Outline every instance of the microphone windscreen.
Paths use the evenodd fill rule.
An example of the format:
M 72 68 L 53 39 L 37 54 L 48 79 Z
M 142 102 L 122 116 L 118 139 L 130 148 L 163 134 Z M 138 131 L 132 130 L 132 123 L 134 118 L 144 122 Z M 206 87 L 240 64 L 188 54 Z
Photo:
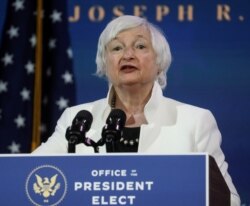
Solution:
M 72 125 L 85 125 L 85 129 L 87 132 L 90 128 L 93 120 L 93 116 L 92 115 L 89 111 L 85 110 L 80 110 L 82 111 L 79 111 L 75 117 L 72 122 Z
M 105 123 L 109 124 L 109 123 L 113 124 L 115 121 L 116 123 L 119 122 L 119 125 L 122 129 L 125 125 L 126 119 L 126 115 L 124 111 L 120 109 L 112 109 L 107 119 L 107 122 Z

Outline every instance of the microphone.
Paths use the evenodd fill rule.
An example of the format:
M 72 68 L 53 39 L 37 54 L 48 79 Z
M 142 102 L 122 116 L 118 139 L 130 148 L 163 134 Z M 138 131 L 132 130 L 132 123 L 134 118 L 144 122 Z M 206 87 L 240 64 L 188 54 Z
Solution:
M 93 120 L 92 114 L 88 111 L 84 110 L 82 110 L 78 112 L 72 122 L 72 125 L 67 128 L 66 133 L 66 138 L 68 141 L 68 153 L 75 153 L 75 148 L 76 144 L 83 143 L 88 145 L 89 147 L 92 142 L 92 140 L 89 139 L 85 137 L 87 130 L 88 132 L 90 128 Z
M 125 112 L 120 109 L 112 109 L 106 121 L 106 125 L 103 127 L 102 134 L 102 138 L 99 142 L 99 145 L 104 145 L 106 142 L 106 146 L 107 152 L 114 152 L 115 150 L 115 141 L 119 140 L 121 138 L 123 129 L 125 125 L 126 120 L 126 116 Z

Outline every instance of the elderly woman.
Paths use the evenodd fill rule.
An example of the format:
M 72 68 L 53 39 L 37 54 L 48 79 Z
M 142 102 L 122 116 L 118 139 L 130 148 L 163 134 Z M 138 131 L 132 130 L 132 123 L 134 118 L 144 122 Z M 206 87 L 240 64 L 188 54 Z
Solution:
M 214 118 L 210 111 L 176 101 L 172 99 L 164 97 L 162 90 L 166 85 L 166 74 L 171 62 L 171 55 L 169 46 L 164 36 L 158 28 L 142 18 L 133 16 L 122 16 L 111 21 L 100 35 L 96 59 L 97 67 L 97 75 L 106 77 L 109 83 L 109 91 L 106 98 L 72 107 L 65 110 L 58 122 L 54 133 L 49 139 L 34 151 L 34 153 L 67 153 L 68 143 L 65 137 L 66 129 L 70 126 L 75 115 L 81 110 L 89 110 L 93 116 L 93 122 L 90 130 L 88 131 L 87 136 L 96 142 L 100 139 L 102 129 L 111 110 L 115 108 L 123 110 L 127 117 L 123 133 L 123 137 L 115 143 L 114 152 L 131 152 L 164 154 L 175 153 L 206 152 L 214 157 L 231 191 L 231 199 L 232 205 L 240 205 L 240 199 L 229 175 L 227 171 L 228 166 L 223 153 L 220 147 L 221 140 L 221 136 Z M 76 145 L 76 153 L 83 153 L 88 154 L 93 153 L 93 149 L 83 144 Z M 106 153 L 106 147 L 100 147 L 100 153 Z

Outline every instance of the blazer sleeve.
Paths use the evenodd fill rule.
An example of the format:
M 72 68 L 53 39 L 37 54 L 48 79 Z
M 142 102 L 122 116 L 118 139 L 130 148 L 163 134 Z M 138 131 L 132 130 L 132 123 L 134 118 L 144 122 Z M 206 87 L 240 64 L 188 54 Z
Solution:
M 54 132 L 48 139 L 45 143 L 43 143 L 31 153 L 34 154 L 50 154 L 67 153 L 67 147 L 68 143 L 65 136 L 66 131 L 67 127 L 71 125 L 72 117 L 71 119 L 71 114 L 69 110 L 70 109 L 66 109 L 61 116 L 57 122 L 57 124 Z
M 204 110 L 203 114 L 198 118 L 200 118 L 197 123 L 197 127 L 195 133 L 195 139 L 197 147 L 196 150 L 199 152 L 206 152 L 215 158 L 215 160 L 228 186 L 231 192 L 231 206 L 240 206 L 240 198 L 238 194 L 230 176 L 228 172 L 228 165 L 226 161 L 225 162 L 225 157 L 223 152 L 221 148 L 221 144 L 222 138 L 215 119 L 211 112 L 207 110 Z

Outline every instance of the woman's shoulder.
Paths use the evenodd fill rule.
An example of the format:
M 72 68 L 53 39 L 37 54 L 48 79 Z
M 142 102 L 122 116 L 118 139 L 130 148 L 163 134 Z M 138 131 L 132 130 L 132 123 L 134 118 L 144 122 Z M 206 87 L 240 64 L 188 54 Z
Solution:
M 179 122 L 183 122 L 186 126 L 195 124 L 200 125 L 204 124 L 209 125 L 215 125 L 213 124 L 217 122 L 214 115 L 209 109 L 194 105 L 186 103 L 169 98 L 165 98 L 165 107 L 166 107 L 165 111 L 174 119 Z
M 169 105 L 173 108 L 174 108 L 179 112 L 194 114 L 200 113 L 201 114 L 211 114 L 211 111 L 209 109 L 199 106 L 191 104 L 174 99 L 166 97 L 164 97 L 165 104 Z

